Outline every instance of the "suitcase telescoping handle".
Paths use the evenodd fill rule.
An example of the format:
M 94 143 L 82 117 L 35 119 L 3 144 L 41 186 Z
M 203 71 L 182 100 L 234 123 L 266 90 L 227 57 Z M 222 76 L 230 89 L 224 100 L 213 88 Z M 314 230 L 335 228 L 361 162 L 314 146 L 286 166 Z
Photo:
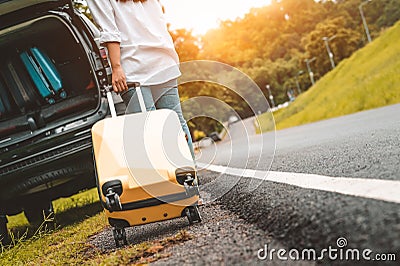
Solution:
M 127 83 L 128 87 L 131 88 L 135 88 L 138 98 L 141 111 L 142 112 L 146 112 L 146 109 L 144 100 L 143 95 L 140 88 L 140 83 L 136 82 L 131 82 L 133 83 Z M 112 118 L 114 118 L 117 116 L 114 101 L 112 95 L 113 88 L 112 85 L 108 85 L 105 89 L 106 89 L 106 93 Z

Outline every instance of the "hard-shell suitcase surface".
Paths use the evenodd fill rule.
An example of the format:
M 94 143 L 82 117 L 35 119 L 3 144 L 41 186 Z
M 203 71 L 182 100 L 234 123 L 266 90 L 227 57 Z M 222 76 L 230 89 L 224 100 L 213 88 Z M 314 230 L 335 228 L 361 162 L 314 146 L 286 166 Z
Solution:
M 1 118 L 5 115 L 11 111 L 11 107 L 7 90 L 3 81 L 0 76 L 0 118 Z
M 4 115 L 6 111 L 4 104 L 3 105 L 3 101 L 4 100 L 0 99 L 0 119 L 3 115 L 4 117 Z
M 55 103 L 54 97 L 54 93 L 51 89 L 49 84 L 45 78 L 43 74 L 34 60 L 28 53 L 27 51 L 24 51 L 20 53 L 20 57 L 37 89 L 40 94 L 48 103 L 53 104 Z
M 38 65 L 43 75 L 48 81 L 52 90 L 62 98 L 65 99 L 67 96 L 66 92 L 62 89 L 63 87 L 61 76 L 59 72 L 53 62 L 47 54 L 37 47 L 31 47 L 30 52 L 34 60 Z
M 108 97 L 112 116 L 96 123 L 92 129 L 93 145 L 97 176 L 97 183 L 100 199 L 106 211 L 106 215 L 110 224 L 114 227 L 114 238 L 118 247 L 122 241 L 126 245 L 125 227 L 140 225 L 185 216 L 189 218 L 189 223 L 200 222 L 201 218 L 197 208 L 199 196 L 195 166 L 177 115 L 173 110 L 158 110 L 146 112 L 140 90 L 137 88 L 142 113 L 124 115 L 116 117 L 111 95 L 108 91 Z
M 7 86 L 13 99 L 23 113 L 26 108 L 37 107 L 39 104 L 39 99 L 37 94 L 31 81 L 28 76 L 28 74 L 25 70 L 22 63 L 17 58 L 13 58 L 9 60 L 3 65 L 1 70 L 5 83 Z

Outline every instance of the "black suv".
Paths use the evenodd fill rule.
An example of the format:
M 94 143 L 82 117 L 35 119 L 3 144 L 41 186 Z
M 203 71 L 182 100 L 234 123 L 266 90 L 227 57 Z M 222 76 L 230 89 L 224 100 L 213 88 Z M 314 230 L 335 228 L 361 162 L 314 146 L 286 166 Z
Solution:
M 52 212 L 52 200 L 74 194 L 84 189 L 94 187 L 95 183 L 92 155 L 91 128 L 93 124 L 108 115 L 108 104 L 103 90 L 109 83 L 110 71 L 105 51 L 98 46 L 98 29 L 82 14 L 74 8 L 71 0 L 0 0 L 0 218 L 0 234 L 2 238 L 7 239 L 7 215 L 13 215 L 24 211 L 29 222 L 36 222 L 42 220 L 44 215 Z M 34 48 L 47 57 L 47 62 L 59 76 L 62 89 L 60 94 L 52 92 L 51 98 L 43 96 L 21 55 L 29 53 Z M 37 72 L 45 77 L 44 69 L 39 68 Z

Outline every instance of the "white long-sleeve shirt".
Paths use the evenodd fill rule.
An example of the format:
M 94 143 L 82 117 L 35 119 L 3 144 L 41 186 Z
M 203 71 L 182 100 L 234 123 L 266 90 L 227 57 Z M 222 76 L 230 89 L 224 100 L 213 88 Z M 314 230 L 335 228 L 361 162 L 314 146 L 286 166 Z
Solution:
M 119 42 L 121 49 L 121 64 L 127 78 L 127 82 L 139 82 L 143 85 L 155 85 L 167 82 L 180 76 L 179 65 L 179 59 L 174 47 L 172 39 L 167 29 L 167 25 L 162 11 L 162 7 L 158 0 L 148 0 L 144 2 L 137 2 L 129 1 L 123 2 L 115 0 L 87 0 L 88 5 L 95 21 L 99 25 L 101 33 L 100 42 L 102 44 L 109 42 Z

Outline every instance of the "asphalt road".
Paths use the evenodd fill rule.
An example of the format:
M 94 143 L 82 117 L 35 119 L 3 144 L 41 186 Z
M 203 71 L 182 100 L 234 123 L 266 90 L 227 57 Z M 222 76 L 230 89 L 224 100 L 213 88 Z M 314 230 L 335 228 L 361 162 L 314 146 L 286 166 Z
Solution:
M 383 179 L 400 181 L 400 104 L 328 120 L 262 135 L 252 135 L 238 140 L 232 139 L 233 146 L 226 142 L 204 151 L 202 157 L 208 158 L 207 153 L 216 154 L 213 164 L 242 168 L 255 169 L 314 174 L 336 177 L 349 177 Z M 374 252 L 396 253 L 398 264 L 400 260 L 400 204 L 309 189 L 271 182 L 264 182 L 255 190 L 247 189 L 250 178 L 232 178 L 240 183 L 222 197 L 221 204 L 247 221 L 268 232 L 276 239 L 290 247 L 301 248 L 313 247 L 318 250 L 336 245 L 336 240 L 341 237 L 347 238 L 349 248 L 370 249 Z M 276 146 L 275 155 L 271 166 L 273 153 L 270 149 L 274 138 Z M 218 182 L 221 190 L 226 191 L 221 182 Z M 226 157 L 230 150 L 231 158 Z M 221 180 L 231 178 L 224 176 Z
M 229 134 L 235 138 L 226 140 L 216 147 L 212 146 L 202 151 L 203 162 L 229 166 L 256 169 L 266 169 L 278 171 L 319 174 L 333 176 L 389 179 L 394 180 L 400 180 L 400 147 L 399 143 L 400 129 L 400 105 L 394 105 L 386 107 L 363 112 L 279 131 L 258 135 L 253 134 L 249 123 L 251 119 L 245 120 L 243 124 L 239 122 L 233 127 L 234 133 Z M 246 132 L 250 132 L 247 138 Z M 209 159 L 215 157 L 213 161 Z
M 156 262 L 161 265 L 232 265 L 260 265 L 267 264 L 307 265 L 318 263 L 337 265 L 365 265 L 368 261 L 362 260 L 356 261 L 351 253 L 347 254 L 348 249 L 359 254 L 366 250 L 367 257 L 374 259 L 376 255 L 394 254 L 397 261 L 387 264 L 400 265 L 400 204 L 396 203 L 298 187 L 286 184 L 228 175 L 203 169 L 200 173 L 202 194 L 208 202 L 200 208 L 204 218 L 202 223 L 189 227 L 183 218 L 167 222 L 153 224 L 128 230 L 128 240 L 132 243 L 149 239 L 160 239 L 174 234 L 183 228 L 192 235 L 193 239 L 169 248 L 163 252 L 167 257 Z M 390 180 L 400 181 L 400 104 L 368 111 L 262 135 L 255 135 L 252 119 L 234 124 L 230 129 L 230 135 L 221 143 L 207 147 L 197 155 L 202 163 L 265 171 L 276 171 L 315 174 L 335 177 Z M 289 254 L 296 258 L 296 251 L 300 252 L 300 258 L 303 250 L 315 250 L 316 254 L 322 260 L 292 261 L 285 261 L 276 257 L 276 252 L 279 248 L 286 251 L 283 258 Z M 91 240 L 98 249 L 108 252 L 114 248 L 110 230 L 106 231 Z M 265 246 L 269 256 L 275 248 L 275 254 L 273 259 L 262 260 L 258 257 L 265 254 Z M 324 250 L 336 249 L 330 258 Z

